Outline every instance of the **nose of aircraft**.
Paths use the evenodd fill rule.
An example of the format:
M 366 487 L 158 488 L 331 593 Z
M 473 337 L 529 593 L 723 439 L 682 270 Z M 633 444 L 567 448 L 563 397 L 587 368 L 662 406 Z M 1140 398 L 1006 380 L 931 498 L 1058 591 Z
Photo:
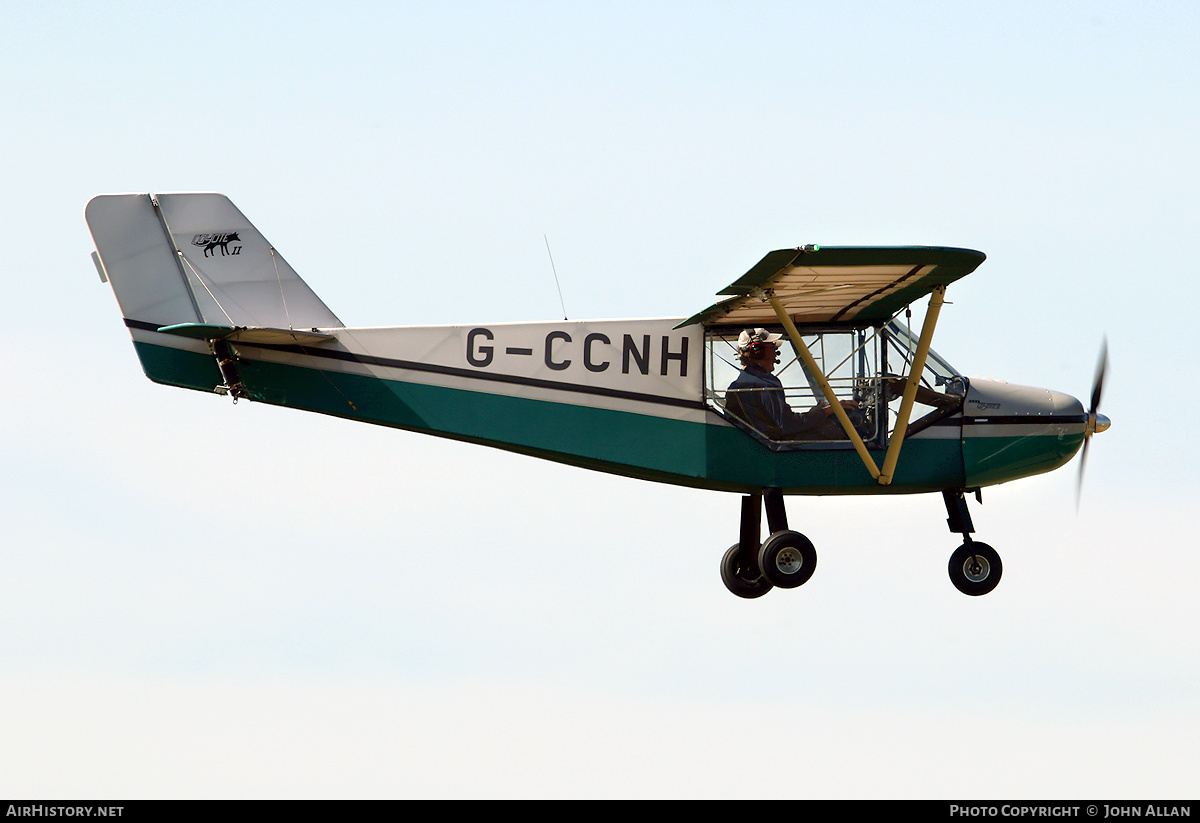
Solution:
M 977 377 L 971 378 L 963 409 L 962 445 L 967 484 L 989 485 L 1052 470 L 1061 466 L 1074 457 L 1084 443 L 1088 414 L 1082 402 L 1071 395 L 1049 389 L 1017 385 Z
M 1086 422 L 1085 437 L 1089 437 L 1096 433 L 1105 431 L 1111 426 L 1111 419 L 1099 412 L 1094 407 L 1086 411 L 1082 401 L 1067 394 L 1050 390 L 1046 390 L 1049 396 L 1049 405 L 1055 415 L 1077 415 L 1086 414 Z
M 1083 415 L 1085 412 L 1083 403 L 1078 399 L 1065 393 L 1046 389 L 1042 390 L 1026 389 L 1031 397 L 1035 391 L 1045 391 L 1048 396 L 1048 410 L 1050 414 L 1061 416 L 1074 416 Z
M 1085 436 L 1089 437 L 1095 433 L 1106 431 L 1111 426 L 1111 420 L 1106 415 L 1099 413 L 1094 405 L 1091 409 L 1086 410 L 1082 401 L 1067 394 L 1050 390 L 1045 390 L 1049 397 L 1048 404 L 1054 415 L 1086 415 L 1086 423 Z M 1098 400 L 1094 392 L 1093 401 Z M 1029 390 L 1031 394 L 1035 390 Z
M 1011 384 L 1001 381 L 972 377 L 964 408 L 964 416 L 969 417 L 988 417 L 999 416 L 1029 419 L 1048 418 L 1072 418 L 1081 423 L 1088 416 L 1084 406 L 1080 400 L 1066 393 L 1040 388 Z

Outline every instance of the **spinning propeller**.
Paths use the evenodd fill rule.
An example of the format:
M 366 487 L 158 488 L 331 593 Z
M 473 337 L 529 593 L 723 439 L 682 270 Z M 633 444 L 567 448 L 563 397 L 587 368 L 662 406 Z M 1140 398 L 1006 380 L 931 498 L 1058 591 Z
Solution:
M 1107 430 L 1111 424 L 1108 417 L 1098 412 L 1100 401 L 1102 396 L 1104 379 L 1107 368 L 1107 339 L 1103 341 L 1097 365 L 1092 390 L 1084 442 L 1082 447 L 1076 493 L 1076 501 L 1078 510 L 1087 456 L 1088 447 L 1093 434 Z

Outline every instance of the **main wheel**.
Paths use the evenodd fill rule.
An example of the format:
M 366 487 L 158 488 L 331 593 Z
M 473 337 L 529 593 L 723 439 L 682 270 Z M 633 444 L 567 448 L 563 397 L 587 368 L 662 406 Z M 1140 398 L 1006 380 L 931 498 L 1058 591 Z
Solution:
M 758 559 L 760 569 L 763 575 L 772 585 L 782 588 L 795 588 L 808 581 L 815 570 L 817 559 L 815 548 L 809 539 L 802 534 L 792 531 L 780 531 L 772 534 L 760 547 Z
M 723 583 L 734 594 L 743 598 L 750 599 L 761 597 L 773 588 L 772 584 L 764 578 L 756 567 L 748 568 L 742 568 L 738 563 L 739 545 L 735 544 L 725 554 L 721 563 L 721 575 Z
M 990 592 L 999 584 L 1002 573 L 1002 564 L 999 554 L 988 544 L 976 542 L 968 542 L 959 547 L 951 556 L 948 567 L 949 575 L 954 586 L 962 593 L 972 596 L 980 596 Z

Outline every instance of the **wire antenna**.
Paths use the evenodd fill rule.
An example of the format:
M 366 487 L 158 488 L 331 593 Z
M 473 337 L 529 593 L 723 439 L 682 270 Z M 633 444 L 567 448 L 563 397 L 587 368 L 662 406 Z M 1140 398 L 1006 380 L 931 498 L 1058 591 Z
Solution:
M 564 314 L 564 321 L 568 320 L 565 304 L 559 280 L 548 241 L 548 237 L 544 234 L 544 239 L 551 265 L 561 306 Z

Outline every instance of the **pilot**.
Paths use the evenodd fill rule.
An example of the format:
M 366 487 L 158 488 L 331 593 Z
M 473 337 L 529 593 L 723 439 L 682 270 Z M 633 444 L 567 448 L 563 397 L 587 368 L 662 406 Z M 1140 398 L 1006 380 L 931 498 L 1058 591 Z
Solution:
M 796 412 L 786 403 L 781 381 L 772 373 L 778 361 L 778 345 L 783 335 L 770 333 L 762 328 L 741 331 L 738 343 L 738 354 L 744 370 L 731 384 L 726 395 L 726 410 L 747 423 L 756 431 L 772 440 L 817 439 L 845 438 L 844 430 L 833 415 L 832 407 L 823 403 L 802 414 Z M 857 403 L 843 399 L 842 404 L 845 409 L 857 409 Z

